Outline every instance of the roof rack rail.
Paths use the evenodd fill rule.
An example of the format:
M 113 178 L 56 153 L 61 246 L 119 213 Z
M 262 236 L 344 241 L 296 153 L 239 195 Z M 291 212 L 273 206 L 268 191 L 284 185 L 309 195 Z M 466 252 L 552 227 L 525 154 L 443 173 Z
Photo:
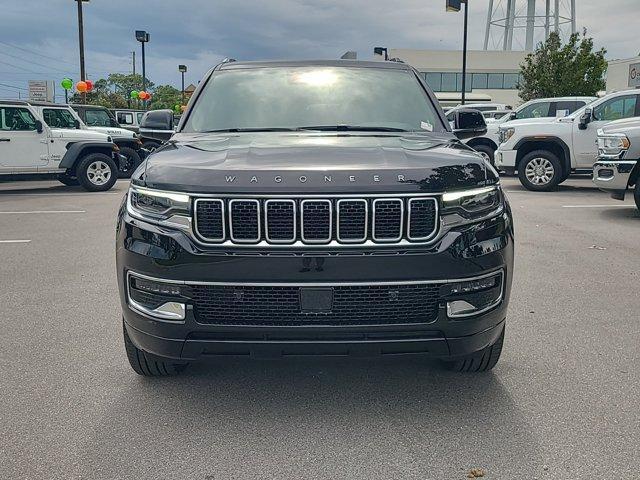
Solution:
M 230 63 L 238 61 L 237 60 L 233 58 L 225 57 L 222 61 L 221 63 L 223 64 Z

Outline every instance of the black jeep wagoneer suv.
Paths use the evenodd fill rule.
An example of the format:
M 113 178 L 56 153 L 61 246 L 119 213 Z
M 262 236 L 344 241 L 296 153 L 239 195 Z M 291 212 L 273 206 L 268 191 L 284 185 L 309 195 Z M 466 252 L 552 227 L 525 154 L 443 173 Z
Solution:
M 157 376 L 178 373 L 192 360 L 217 355 L 426 354 L 459 371 L 484 371 L 493 368 L 501 353 L 513 268 L 513 229 L 510 209 L 500 186 L 497 173 L 476 153 L 459 141 L 487 127 L 477 111 L 461 111 L 451 128 L 431 91 L 414 68 L 393 62 L 315 61 L 311 62 L 227 62 L 212 69 L 201 82 L 172 139 L 154 153 L 133 173 L 130 189 L 120 209 L 117 230 L 117 271 L 124 321 L 124 341 L 130 365 L 140 375 Z

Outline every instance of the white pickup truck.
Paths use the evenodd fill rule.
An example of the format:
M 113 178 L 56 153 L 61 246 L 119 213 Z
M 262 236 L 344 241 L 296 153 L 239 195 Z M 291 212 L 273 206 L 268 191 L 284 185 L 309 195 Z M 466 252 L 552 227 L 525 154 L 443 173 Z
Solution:
M 511 173 L 517 172 L 520 180 L 524 187 L 533 191 L 547 191 L 552 190 L 568 178 L 571 173 L 580 171 L 591 172 L 598 154 L 596 142 L 598 129 L 609 122 L 625 118 L 640 116 L 640 90 L 627 90 L 609 94 L 563 118 L 551 119 L 534 119 L 509 121 L 500 126 L 500 145 L 495 155 L 495 164 L 498 169 Z
M 535 118 L 547 118 L 551 119 L 561 116 L 565 116 L 590 103 L 596 99 L 596 97 L 558 97 L 554 98 L 544 98 L 531 100 L 521 105 L 514 110 L 497 119 L 491 121 L 487 121 L 487 134 L 470 139 L 465 143 L 480 153 L 485 159 L 494 165 L 494 156 L 499 144 L 499 130 L 500 126 L 512 120 L 519 120 Z M 455 109 L 447 110 L 447 119 L 451 120 L 448 116 L 452 116 Z
M 118 148 L 109 135 L 86 129 L 57 128 L 48 125 L 37 108 L 24 101 L 16 100 L 0 100 L 0 181 L 41 178 L 56 178 L 66 185 L 79 184 L 89 191 L 105 191 L 112 187 L 117 179 L 119 166 L 121 159 Z M 60 113 L 72 124 L 77 119 L 64 108 Z

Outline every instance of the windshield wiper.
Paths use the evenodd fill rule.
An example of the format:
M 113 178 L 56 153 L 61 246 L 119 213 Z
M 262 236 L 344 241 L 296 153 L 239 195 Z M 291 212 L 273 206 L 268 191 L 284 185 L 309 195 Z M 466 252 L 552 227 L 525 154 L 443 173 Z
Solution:
M 231 133 L 254 132 L 286 132 L 295 131 L 299 130 L 295 128 L 283 127 L 261 127 L 247 128 L 241 127 L 243 128 L 237 128 L 217 129 L 200 132 L 198 133 Z
M 369 126 L 347 125 L 341 124 L 339 125 L 327 125 L 309 126 L 299 127 L 295 130 L 303 131 L 304 130 L 331 131 L 353 131 L 376 132 L 409 132 L 409 130 L 398 128 L 393 127 L 375 126 Z

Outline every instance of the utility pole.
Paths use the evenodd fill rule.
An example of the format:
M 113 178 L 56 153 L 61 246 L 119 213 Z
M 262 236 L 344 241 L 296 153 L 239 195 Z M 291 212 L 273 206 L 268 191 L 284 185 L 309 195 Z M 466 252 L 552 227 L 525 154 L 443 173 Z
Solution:
M 83 9 L 82 2 L 87 2 L 90 0 L 73 0 L 77 2 L 78 29 L 79 33 L 79 46 L 80 68 L 80 80 L 84 82 L 86 78 L 85 65 L 84 44 L 83 21 Z M 83 99 L 83 103 L 86 103 L 86 92 L 83 92 L 82 95 Z
M 136 72 L 135 70 L 136 66 L 135 59 L 135 51 L 132 51 L 132 73 L 135 77 Z
M 463 39 L 463 53 L 462 76 L 462 81 L 461 104 L 464 105 L 466 98 L 466 81 L 467 59 L 467 48 L 468 26 L 468 0 L 464 0 L 464 16 Z

